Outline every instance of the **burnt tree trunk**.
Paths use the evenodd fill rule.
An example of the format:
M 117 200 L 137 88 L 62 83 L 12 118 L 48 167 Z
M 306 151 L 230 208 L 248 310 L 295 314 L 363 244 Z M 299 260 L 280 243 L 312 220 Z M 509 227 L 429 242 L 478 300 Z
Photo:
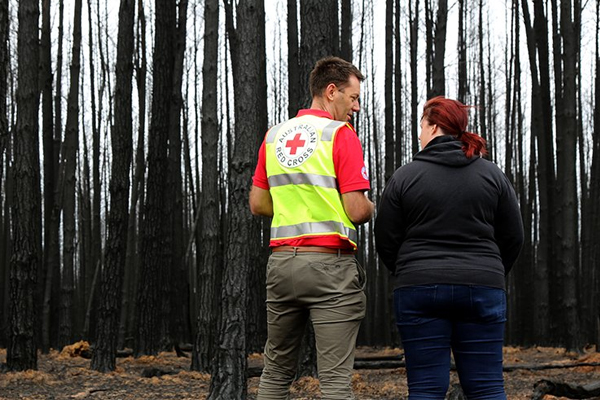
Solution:
M 15 184 L 12 212 L 13 249 L 10 264 L 10 324 L 9 343 L 7 351 L 7 365 L 10 370 L 21 371 L 29 369 L 37 369 L 37 347 L 35 339 L 36 305 L 34 299 L 38 268 L 41 261 L 41 227 L 40 176 L 38 133 L 38 115 L 39 99 L 38 80 L 39 40 L 38 36 L 39 2 L 35 0 L 21 0 L 18 6 L 18 17 L 19 21 L 17 50 L 18 64 L 18 77 L 17 100 L 18 109 L 17 124 L 13 137 L 14 147 L 13 175 Z
M 287 21 L 288 64 L 288 112 L 289 118 L 294 117 L 303 104 L 299 95 L 302 86 L 300 76 L 300 63 L 298 25 L 298 20 L 297 16 L 298 8 L 297 0 L 288 0 Z
M 418 90 L 419 84 L 417 76 L 418 76 L 418 43 L 419 21 L 419 0 L 409 0 L 409 12 L 410 34 L 410 52 L 411 86 L 411 125 L 412 153 L 414 154 L 419 151 L 418 128 L 419 117 L 417 108 L 418 106 Z
M 214 369 L 210 385 L 209 399 L 242 399 L 246 397 L 247 352 L 246 335 L 248 287 L 247 282 L 251 268 L 256 268 L 255 262 L 260 251 L 260 227 L 259 220 L 251 215 L 247 203 L 252 168 L 261 140 L 267 128 L 265 40 L 265 16 L 263 0 L 249 0 L 238 4 L 236 11 L 237 26 L 234 27 L 233 4 L 226 2 L 226 23 L 232 58 L 235 106 L 235 133 L 229 166 L 230 174 L 228 186 L 229 200 L 227 235 L 221 301 L 222 317 L 220 322 Z
M 403 164 L 403 160 L 406 148 L 405 144 L 406 140 L 405 121 L 405 113 L 403 103 L 404 94 L 403 91 L 403 73 L 402 50 L 401 39 L 404 37 L 401 34 L 401 0 L 395 0 L 395 28 L 394 32 L 395 46 L 395 67 L 394 71 L 395 97 L 394 105 L 395 109 L 395 128 L 396 134 L 395 157 L 395 166 L 397 167 Z
M 79 100 L 81 37 L 81 18 L 82 0 L 75 0 L 74 15 L 72 54 L 70 70 L 70 87 L 67 100 L 67 117 L 65 129 L 65 139 L 63 144 L 62 165 L 62 171 L 64 184 L 62 201 L 63 219 L 63 264 L 61 278 L 59 325 L 59 336 L 58 347 L 61 348 L 71 343 L 73 332 L 73 307 L 76 229 L 75 225 L 76 201 L 76 185 L 78 144 L 79 140 Z
M 172 0 L 156 0 L 156 22 L 153 68 L 153 92 L 151 110 L 152 117 L 149 129 L 148 158 L 148 174 L 146 196 L 143 213 L 141 246 L 142 258 L 137 297 L 138 328 L 136 336 L 134 355 L 155 355 L 164 348 L 164 322 L 161 314 L 164 291 L 169 282 L 163 282 L 163 270 L 172 267 L 168 263 L 168 244 L 165 240 L 165 226 L 167 219 L 164 213 L 164 194 L 168 168 L 169 120 L 174 68 L 174 38 L 176 22 L 176 2 Z
M 110 189 L 110 206 L 107 229 L 108 237 L 106 245 L 105 264 L 101 272 L 100 300 L 98 313 L 97 338 L 91 364 L 92 369 L 103 372 L 114 371 L 116 364 L 116 358 L 121 307 L 124 270 L 125 265 L 128 227 L 128 216 L 130 181 L 130 167 L 132 156 L 132 93 L 134 36 L 133 32 L 135 0 L 121 0 L 119 12 L 119 29 L 117 47 L 116 82 L 115 91 L 115 123 L 112 129 L 112 159 Z
M 183 106 L 182 86 L 184 70 L 184 59 L 186 43 L 187 8 L 188 0 L 179 0 L 177 7 L 177 22 L 174 46 L 174 64 L 169 123 L 169 152 L 167 189 L 165 193 L 165 212 L 170 230 L 166 237 L 171 238 L 169 263 L 171 267 L 163 270 L 171 277 L 168 281 L 172 282 L 166 295 L 168 300 L 164 302 L 165 320 L 168 324 L 168 336 L 174 344 L 190 341 L 189 334 L 190 328 L 187 309 L 189 304 L 189 300 L 187 288 L 187 272 L 183 261 L 184 253 L 183 193 L 182 170 L 182 140 L 181 117 Z
M 557 182 L 557 199 L 556 203 L 559 220 L 557 226 L 559 237 L 559 253 L 555 284 L 561 288 L 557 294 L 558 302 L 556 311 L 560 319 L 559 323 L 562 328 L 561 342 L 569 350 L 579 350 L 584 344 L 580 328 L 578 300 L 579 238 L 577 180 L 577 87 L 576 78 L 579 55 L 578 44 L 579 28 L 573 20 L 572 4 L 571 0 L 560 0 L 560 32 L 562 47 L 562 59 L 554 62 L 561 64 L 560 86 L 556 87 L 556 97 L 562 99 L 562 108 L 557 105 L 556 114 L 557 134 L 556 138 Z M 578 0 L 573 0 L 576 14 L 581 6 Z
M 8 156 L 7 150 L 9 138 L 7 113 L 8 75 L 9 56 L 8 49 L 9 20 L 8 15 L 8 0 L 0 0 L 0 289 L 2 293 L 0 297 L 0 327 L 0 347 L 7 347 L 8 325 L 8 290 L 9 262 L 7 262 L 8 252 L 8 227 L 9 223 L 8 215 L 5 211 L 5 207 L 8 207 L 10 197 L 4 179 L 8 171 L 3 167 L 7 164 Z
M 195 341 L 194 352 L 192 359 L 192 370 L 209 372 L 214 351 L 216 324 L 218 314 L 217 306 L 221 291 L 220 272 L 222 264 L 222 253 L 219 240 L 220 236 L 219 209 L 218 165 L 217 152 L 210 150 L 217 148 L 219 136 L 217 97 L 217 85 L 219 9 L 218 0 L 207 0 L 205 4 L 204 17 L 205 24 L 204 45 L 204 56 L 202 72 L 203 85 L 201 123 L 202 147 L 202 188 L 201 205 L 197 211 L 203 215 L 200 221 L 200 228 L 199 257 L 197 283 L 199 290 L 197 327 L 198 331 Z
M 339 23 L 337 1 L 305 0 L 300 0 L 300 16 L 301 20 L 299 61 L 300 60 L 298 91 L 294 93 L 299 102 L 298 104 L 299 108 L 306 108 L 310 106 L 312 99 L 309 89 L 308 83 L 310 72 L 318 59 L 327 56 L 336 56 L 340 54 L 339 35 Z
M 352 14 L 352 0 L 341 0 L 341 10 L 340 33 L 340 57 L 352 63 L 353 54 L 352 53 L 353 49 L 352 42 L 353 12 Z
M 393 74 L 394 64 L 393 56 L 394 52 L 393 43 L 393 34 L 394 30 L 393 21 L 393 12 L 394 0 L 386 0 L 385 40 L 385 81 L 384 94 L 384 111 L 385 123 L 384 128 L 385 134 L 384 175 L 384 182 L 387 182 L 395 171 L 395 152 L 394 150 L 397 145 L 395 138 L 394 121 L 394 111 Z M 398 75 L 395 79 L 401 79 Z M 399 98 L 399 93 L 395 95 Z
M 52 70 L 51 47 L 51 27 L 50 0 L 43 0 L 42 5 L 42 25 L 40 47 L 40 86 L 42 93 L 42 124 L 44 180 L 43 184 L 44 234 L 44 251 L 43 266 L 39 275 L 41 279 L 39 285 L 42 290 L 42 312 L 41 319 L 42 323 L 41 350 L 46 354 L 50 349 L 50 303 L 51 287 L 45 283 L 51 283 L 54 275 L 58 268 L 58 246 L 51 243 L 58 241 L 59 233 L 57 218 L 53 214 L 56 204 L 55 192 L 58 178 L 59 143 L 55 142 L 54 130 Z M 6 109 L 0 112 L 6 118 Z
M 467 8 L 465 4 L 466 0 L 459 0 L 458 27 L 458 92 L 457 99 L 466 104 L 470 103 L 467 98 L 468 94 L 467 63 L 467 29 L 466 25 L 467 23 L 466 10 Z
M 138 34 L 135 49 L 136 54 L 134 67 L 138 97 L 138 116 L 137 145 L 133 170 L 133 177 L 128 219 L 127 239 L 122 308 L 119 331 L 119 348 L 128 345 L 126 338 L 131 338 L 135 336 L 133 332 L 137 315 L 136 300 L 138 277 L 140 258 L 135 256 L 139 251 L 138 218 L 141 214 L 140 210 L 143 204 L 144 191 L 145 153 L 146 105 L 146 83 L 147 71 L 145 26 L 146 22 L 142 2 L 138 2 L 138 13 L 137 24 Z
M 96 74 L 96 67 L 94 61 L 94 52 L 98 47 L 102 48 L 101 39 L 101 34 L 98 35 L 98 42 L 93 41 L 93 26 L 92 17 L 94 13 L 91 0 L 88 3 L 89 51 L 90 87 L 92 122 L 92 176 L 91 217 L 89 221 L 91 225 L 91 243 L 87 246 L 90 256 L 85 265 L 85 270 L 81 272 L 80 281 L 82 284 L 79 289 L 82 303 L 89 303 L 92 291 L 92 284 L 96 266 L 101 260 L 102 248 L 101 225 L 101 203 L 102 185 L 100 176 L 101 170 L 101 153 L 102 106 L 97 107 L 95 78 Z M 89 322 L 84 319 L 84 335 L 87 339 L 89 335 Z M 105 69 L 105 65 L 101 65 L 102 69 Z M 99 95 L 101 100 L 102 94 Z M 104 87 L 103 83 L 100 87 Z
M 447 20 L 448 9 L 447 0 L 439 0 L 438 4 L 435 27 L 435 36 L 434 40 L 435 46 L 434 54 L 432 62 L 432 87 L 428 97 L 429 98 L 439 95 L 445 95 L 445 56 L 446 42 Z
M 547 345 L 555 339 L 550 337 L 550 309 L 549 274 L 551 259 L 551 232 L 552 218 L 550 214 L 552 209 L 552 192 L 554 185 L 554 170 L 552 162 L 552 142 L 551 111 L 549 107 L 549 86 L 547 21 L 543 11 L 542 1 L 534 0 L 535 17 L 532 25 L 528 2 L 523 0 L 522 7 L 532 81 L 531 108 L 531 131 L 535 133 L 535 139 L 538 151 L 533 155 L 538 161 L 537 172 L 538 178 L 535 182 L 539 190 L 539 237 L 543 238 L 537 245 L 537 261 L 534 265 L 534 269 L 536 284 L 533 289 L 536 301 L 532 323 L 535 328 L 534 337 L 539 338 L 545 338 Z

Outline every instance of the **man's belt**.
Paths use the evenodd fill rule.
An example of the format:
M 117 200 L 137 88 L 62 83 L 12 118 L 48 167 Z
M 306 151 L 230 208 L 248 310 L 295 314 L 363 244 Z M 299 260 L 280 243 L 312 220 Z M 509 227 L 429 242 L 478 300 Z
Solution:
M 351 249 L 338 249 L 326 247 L 318 246 L 303 246 L 297 247 L 286 245 L 271 248 L 272 252 L 293 252 L 294 254 L 299 253 L 311 252 L 316 253 L 339 254 L 356 254 L 356 251 Z

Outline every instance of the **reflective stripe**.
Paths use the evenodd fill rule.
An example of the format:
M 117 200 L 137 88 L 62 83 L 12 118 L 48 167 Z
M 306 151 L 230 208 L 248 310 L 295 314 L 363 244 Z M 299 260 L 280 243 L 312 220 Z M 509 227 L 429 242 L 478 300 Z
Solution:
M 327 141 L 331 141 L 334 133 L 336 132 L 336 130 L 343 126 L 346 123 L 339 121 L 332 121 L 323 128 L 321 140 Z M 277 134 L 279 130 L 285 122 L 284 122 L 275 126 L 270 129 L 266 138 L 266 143 L 274 143 Z
M 343 122 L 337 121 L 333 121 L 326 125 L 323 129 L 321 139 L 321 140 L 326 141 L 331 141 L 334 133 L 341 127 L 346 124 Z
M 292 184 L 296 185 L 305 184 L 327 188 L 337 189 L 337 183 L 335 177 L 313 174 L 298 173 L 296 174 L 281 174 L 268 177 L 269 186 L 274 187 L 288 185 Z
M 343 223 L 334 221 L 323 221 L 319 222 L 314 222 L 302 223 L 295 225 L 290 225 L 271 228 L 271 239 L 294 237 L 310 234 L 314 234 L 335 232 L 339 232 L 343 235 L 347 236 L 352 243 L 357 243 L 357 231 L 346 227 Z
M 276 135 L 285 122 L 284 122 L 275 126 L 270 129 L 267 136 L 265 140 L 267 144 L 268 143 L 273 143 L 275 140 Z

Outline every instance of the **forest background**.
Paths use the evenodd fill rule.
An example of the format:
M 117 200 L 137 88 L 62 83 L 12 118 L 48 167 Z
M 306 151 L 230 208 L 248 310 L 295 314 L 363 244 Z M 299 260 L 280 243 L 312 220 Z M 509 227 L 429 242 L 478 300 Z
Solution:
M 521 205 L 527 241 L 517 264 L 507 279 L 509 306 L 507 343 L 529 346 L 536 344 L 579 350 L 600 341 L 599 278 L 600 236 L 600 89 L 598 74 L 599 1 L 561 0 L 508 0 L 503 2 L 452 0 L 287 0 L 122 1 L 90 0 L 0 0 L 0 347 L 7 347 L 7 368 L 15 370 L 36 369 L 37 354 L 84 339 L 94 346 L 91 369 L 113 371 L 117 349 L 131 348 L 137 357 L 193 343 L 192 369 L 212 372 L 211 395 L 215 398 L 238 398 L 245 387 L 246 353 L 261 351 L 266 335 L 264 279 L 269 220 L 251 216 L 246 202 L 259 146 L 266 130 L 308 104 L 307 75 L 317 59 L 333 53 L 354 62 L 367 77 L 362 87 L 361 111 L 353 121 L 363 145 L 373 188 L 369 196 L 377 203 L 388 177 L 417 152 L 420 108 L 426 99 L 441 93 L 473 106 L 469 128 L 488 140 L 489 158 L 499 164 L 514 185 Z M 368 272 L 368 312 L 360 330 L 359 345 L 397 346 L 386 271 L 375 254 L 371 222 L 360 227 L 359 259 Z

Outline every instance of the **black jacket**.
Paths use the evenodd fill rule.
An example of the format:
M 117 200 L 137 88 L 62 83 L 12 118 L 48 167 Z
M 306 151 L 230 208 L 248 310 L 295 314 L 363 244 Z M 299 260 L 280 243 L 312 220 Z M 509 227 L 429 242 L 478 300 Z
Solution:
M 381 199 L 375 224 L 376 248 L 384 264 L 394 275 L 394 287 L 434 284 L 453 284 L 480 285 L 504 289 L 506 275 L 516 260 L 523 243 L 523 225 L 516 196 L 511 184 L 502 171 L 493 163 L 477 156 L 468 159 L 462 149 L 462 143 L 450 136 L 435 137 L 422 151 L 416 154 L 412 162 L 398 169 L 388 183 Z

